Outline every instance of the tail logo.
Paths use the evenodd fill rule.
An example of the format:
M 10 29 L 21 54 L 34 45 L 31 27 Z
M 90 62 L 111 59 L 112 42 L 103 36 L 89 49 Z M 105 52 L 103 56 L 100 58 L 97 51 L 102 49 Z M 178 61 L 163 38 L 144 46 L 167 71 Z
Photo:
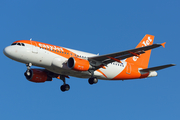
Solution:
M 142 47 L 147 46 L 151 44 L 152 40 L 149 36 L 148 39 L 142 42 Z M 135 56 L 134 55 L 132 59 L 134 60 L 132 61 L 137 61 L 139 57 Z
M 149 36 L 147 40 L 142 42 L 143 45 L 146 46 L 151 45 L 149 44 L 153 41 L 152 40 Z M 143 47 L 143 46 L 142 45 L 142 47 Z

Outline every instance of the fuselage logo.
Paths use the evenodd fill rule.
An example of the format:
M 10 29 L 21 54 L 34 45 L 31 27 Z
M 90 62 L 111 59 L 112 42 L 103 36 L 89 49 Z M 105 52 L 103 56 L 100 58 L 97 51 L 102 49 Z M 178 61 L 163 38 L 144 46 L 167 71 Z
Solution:
M 63 48 L 56 46 L 43 44 L 39 43 L 39 46 L 45 48 L 47 48 L 53 50 L 64 51 Z

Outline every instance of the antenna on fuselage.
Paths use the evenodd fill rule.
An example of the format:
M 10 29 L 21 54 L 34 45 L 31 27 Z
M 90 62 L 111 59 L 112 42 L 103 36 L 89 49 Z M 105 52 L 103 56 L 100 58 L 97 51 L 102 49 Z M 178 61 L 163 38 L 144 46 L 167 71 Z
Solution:
M 30 38 L 30 42 L 32 39 L 33 38 Z

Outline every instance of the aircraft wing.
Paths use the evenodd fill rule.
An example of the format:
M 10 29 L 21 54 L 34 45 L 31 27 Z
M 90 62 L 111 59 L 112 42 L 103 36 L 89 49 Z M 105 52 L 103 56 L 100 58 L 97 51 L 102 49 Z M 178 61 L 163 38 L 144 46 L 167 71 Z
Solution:
M 167 64 L 169 65 L 164 65 L 150 68 L 139 70 L 142 72 L 156 71 L 159 70 L 173 66 L 175 66 L 175 64 Z
M 89 61 L 99 62 L 102 63 L 101 66 L 102 64 L 105 65 L 112 62 L 117 61 L 121 62 L 120 61 L 120 60 L 128 58 L 134 56 L 139 56 L 141 54 L 145 53 L 145 51 L 156 48 L 161 46 L 165 47 L 164 46 L 165 43 L 161 43 L 163 44 L 155 44 L 147 46 L 137 48 L 124 51 L 120 52 L 113 53 L 104 55 L 97 56 L 91 57 L 88 58 Z

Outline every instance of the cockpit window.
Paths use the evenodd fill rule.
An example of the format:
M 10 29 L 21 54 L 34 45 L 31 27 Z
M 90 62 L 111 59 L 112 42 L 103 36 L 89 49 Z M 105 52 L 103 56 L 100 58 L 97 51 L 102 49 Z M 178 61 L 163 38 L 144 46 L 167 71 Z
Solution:
M 10 45 L 14 45 L 25 46 L 25 44 L 23 43 L 13 43 Z
M 13 43 L 10 45 L 16 45 L 18 43 Z

